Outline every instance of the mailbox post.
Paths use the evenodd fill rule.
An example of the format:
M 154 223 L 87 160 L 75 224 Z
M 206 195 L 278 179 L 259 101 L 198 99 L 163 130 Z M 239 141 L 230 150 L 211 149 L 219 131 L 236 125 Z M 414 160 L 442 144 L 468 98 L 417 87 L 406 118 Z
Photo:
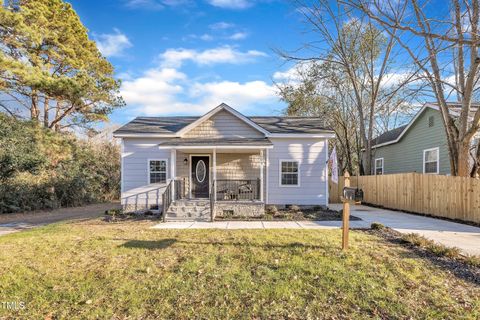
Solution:
M 347 199 L 344 194 L 343 200 L 343 204 L 342 225 L 342 250 L 346 250 L 348 248 L 349 232 L 349 226 L 350 206 L 349 199 Z M 344 186 L 347 188 L 351 187 L 350 186 L 350 176 L 347 170 L 344 175 Z

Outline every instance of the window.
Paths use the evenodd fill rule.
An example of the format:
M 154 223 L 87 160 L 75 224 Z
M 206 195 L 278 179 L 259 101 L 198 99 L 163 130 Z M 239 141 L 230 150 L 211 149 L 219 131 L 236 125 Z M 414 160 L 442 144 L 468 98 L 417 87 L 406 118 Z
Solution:
M 282 160 L 280 162 L 280 185 L 283 186 L 299 186 L 299 165 L 298 161 Z
M 423 172 L 429 174 L 438 174 L 439 172 L 439 149 L 438 147 L 436 148 L 428 149 L 423 151 Z
M 434 125 L 434 116 L 430 116 L 428 119 L 428 125 L 429 127 L 433 127 Z
M 384 158 L 379 158 L 375 159 L 375 175 L 383 175 L 384 173 Z
M 166 173 L 167 167 L 167 161 L 165 160 L 149 160 L 149 183 L 152 184 L 162 183 L 166 183 L 167 171 Z

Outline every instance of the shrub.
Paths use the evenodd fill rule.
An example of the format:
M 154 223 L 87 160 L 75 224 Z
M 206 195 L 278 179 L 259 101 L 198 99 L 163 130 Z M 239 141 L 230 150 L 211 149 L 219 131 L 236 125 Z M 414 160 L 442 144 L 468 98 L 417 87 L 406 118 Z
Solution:
M 270 206 L 267 206 L 265 210 L 267 214 L 274 215 L 278 213 L 278 209 L 277 207 L 273 205 L 268 205 Z
M 291 211 L 294 212 L 300 212 L 301 210 L 301 208 L 297 205 L 291 205 L 290 208 Z
M 385 229 L 385 226 L 383 224 L 376 222 L 375 222 L 371 224 L 371 229 L 374 230 L 381 230 Z
M 40 128 L 31 122 L 19 121 L 8 117 L 0 113 L 0 213 L 5 213 L 83 205 L 89 203 L 118 199 L 120 182 L 120 154 L 119 147 L 111 142 L 91 143 L 78 139 L 69 133 L 55 133 L 50 130 Z

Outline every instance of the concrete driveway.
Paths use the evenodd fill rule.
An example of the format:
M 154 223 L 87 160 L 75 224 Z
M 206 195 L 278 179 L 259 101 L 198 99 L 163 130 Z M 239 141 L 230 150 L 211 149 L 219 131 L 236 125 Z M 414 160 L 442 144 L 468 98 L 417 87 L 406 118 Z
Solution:
M 452 222 L 446 220 L 438 219 L 396 211 L 371 207 L 361 205 L 359 206 L 351 206 L 351 214 L 360 218 L 369 225 L 374 222 L 378 222 L 395 230 L 402 233 L 416 233 L 449 247 L 457 247 L 467 254 L 480 256 L 480 228 L 468 225 Z M 339 210 L 342 208 L 342 204 L 330 204 L 331 209 Z
M 80 207 L 66 208 L 62 208 L 54 210 L 44 211 L 38 211 L 25 213 L 11 214 L 0 214 L 0 236 L 3 235 L 52 223 L 69 220 L 79 220 L 99 217 L 103 215 L 106 209 L 107 210 L 120 207 L 118 203 L 103 203 L 99 204 L 94 204 Z
M 378 222 L 402 233 L 416 233 L 442 244 L 451 247 L 458 247 L 465 253 L 471 255 L 480 255 L 480 228 L 439 219 L 432 218 L 395 211 L 371 207 L 361 205 L 359 206 L 351 206 L 351 214 L 362 219 L 361 221 L 350 221 L 351 228 L 369 228 L 373 222 Z M 341 221 L 221 221 L 213 222 L 191 221 L 189 222 L 170 222 L 157 224 L 151 228 L 158 229 L 272 229 L 277 228 L 280 229 L 332 229 L 341 227 Z M 331 204 L 330 208 L 337 210 L 342 208 L 342 204 Z

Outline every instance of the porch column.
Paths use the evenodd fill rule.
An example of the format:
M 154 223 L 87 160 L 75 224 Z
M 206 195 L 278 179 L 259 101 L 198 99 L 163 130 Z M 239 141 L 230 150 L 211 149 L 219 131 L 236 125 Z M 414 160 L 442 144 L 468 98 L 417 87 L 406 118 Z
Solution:
M 216 148 L 214 148 L 213 151 L 213 179 L 215 183 L 214 184 L 214 191 L 213 189 L 214 195 L 214 201 L 216 201 L 217 193 L 217 159 Z
M 260 191 L 260 201 L 264 202 L 264 164 L 265 160 L 264 151 L 262 148 L 260 151 Z
M 266 149 L 265 152 L 265 163 L 266 167 L 265 174 L 265 191 L 266 189 L 265 196 L 265 203 L 268 204 L 269 202 L 269 192 L 268 188 L 269 184 L 269 168 L 270 164 L 269 163 L 269 149 Z
M 173 200 L 175 200 L 175 187 L 176 169 L 176 149 L 171 149 L 171 159 L 170 168 L 172 183 L 171 195 Z

